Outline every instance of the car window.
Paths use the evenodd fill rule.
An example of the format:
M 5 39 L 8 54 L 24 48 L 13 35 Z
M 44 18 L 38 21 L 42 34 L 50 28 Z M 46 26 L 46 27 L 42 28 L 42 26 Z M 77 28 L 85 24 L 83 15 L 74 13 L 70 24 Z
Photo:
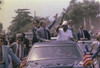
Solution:
M 29 60 L 35 60 L 48 59 L 62 58 L 76 58 L 80 57 L 80 54 L 78 49 L 76 48 L 78 47 L 70 46 L 50 46 L 46 47 L 41 47 L 33 48 L 33 51 L 32 49 L 31 53 L 29 57 Z

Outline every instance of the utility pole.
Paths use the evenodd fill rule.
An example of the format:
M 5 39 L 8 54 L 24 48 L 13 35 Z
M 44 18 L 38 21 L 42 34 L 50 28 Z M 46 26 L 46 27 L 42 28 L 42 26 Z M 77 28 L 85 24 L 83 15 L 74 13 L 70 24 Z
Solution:
M 0 10 L 2 5 L 3 4 L 3 0 L 0 0 Z
M 34 17 L 36 17 L 36 11 L 34 11 Z

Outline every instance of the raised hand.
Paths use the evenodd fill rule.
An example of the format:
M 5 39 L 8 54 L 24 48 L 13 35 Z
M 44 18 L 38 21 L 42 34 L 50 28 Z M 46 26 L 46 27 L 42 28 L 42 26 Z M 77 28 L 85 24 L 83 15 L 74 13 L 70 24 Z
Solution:
M 56 19 L 58 18 L 58 13 L 55 13 L 57 14 L 53 17 Z

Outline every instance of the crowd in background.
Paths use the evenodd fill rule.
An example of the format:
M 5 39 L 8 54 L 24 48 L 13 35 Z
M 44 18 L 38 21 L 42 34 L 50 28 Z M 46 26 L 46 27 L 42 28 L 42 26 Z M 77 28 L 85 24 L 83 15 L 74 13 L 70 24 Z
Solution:
M 8 68 L 9 66 L 9 60 L 8 61 L 9 57 L 11 59 L 10 62 L 12 62 L 11 64 L 13 65 L 9 67 L 12 68 L 11 67 L 15 68 L 19 68 L 20 61 L 26 56 L 27 56 L 30 48 L 31 48 L 30 45 L 30 41 L 25 37 L 25 33 L 21 33 L 20 37 L 19 35 L 18 37 L 15 33 L 12 37 L 12 35 L 0 35 L 0 68 Z M 74 31 L 73 32 L 74 27 L 73 29 L 74 24 L 73 26 L 73 21 L 71 20 L 68 21 L 65 21 L 61 22 L 57 28 L 54 30 L 56 30 L 58 35 L 57 40 L 58 41 L 69 40 L 74 42 L 87 40 L 91 40 L 91 34 L 86 30 L 83 29 L 85 28 L 81 25 L 80 25 L 79 30 L 76 35 Z M 55 24 L 57 19 L 57 15 L 58 15 L 57 13 L 54 17 L 55 19 L 51 24 L 47 26 L 47 21 L 45 20 L 41 20 L 40 22 L 37 20 L 33 20 L 33 24 L 34 26 L 32 30 L 33 33 L 32 44 L 33 45 L 38 42 L 47 42 L 51 40 L 50 30 Z M 5 57 L 8 60 L 6 61 L 5 62 Z M 91 50 L 92 52 L 93 47 Z M 95 51 L 96 53 L 96 48 Z M 8 56 L 11 55 L 10 57 Z M 4 49 L 3 47 L 4 45 Z M 6 51 L 3 51 L 4 50 Z

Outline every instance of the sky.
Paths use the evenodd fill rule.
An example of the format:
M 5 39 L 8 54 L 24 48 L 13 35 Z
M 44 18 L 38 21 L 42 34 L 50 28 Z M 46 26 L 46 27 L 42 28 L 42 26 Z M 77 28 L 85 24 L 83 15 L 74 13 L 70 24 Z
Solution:
M 59 16 L 63 10 L 63 8 L 67 8 L 69 4 L 70 0 L 3 0 L 4 2 L 2 6 L 2 9 L 0 11 L 0 22 L 3 23 L 3 29 L 7 30 L 8 26 L 12 23 L 9 22 L 11 22 L 13 18 L 11 18 L 16 16 L 15 10 L 16 11 L 18 9 L 26 9 L 24 8 L 29 9 L 30 9 L 31 15 L 32 16 L 34 16 L 34 11 L 36 11 L 36 15 L 38 16 L 45 17 L 50 17 L 51 20 L 53 16 L 54 16 L 57 12 Z M 81 1 L 83 0 L 79 0 L 77 1 Z M 100 1 L 100 0 L 96 0 L 96 1 Z

